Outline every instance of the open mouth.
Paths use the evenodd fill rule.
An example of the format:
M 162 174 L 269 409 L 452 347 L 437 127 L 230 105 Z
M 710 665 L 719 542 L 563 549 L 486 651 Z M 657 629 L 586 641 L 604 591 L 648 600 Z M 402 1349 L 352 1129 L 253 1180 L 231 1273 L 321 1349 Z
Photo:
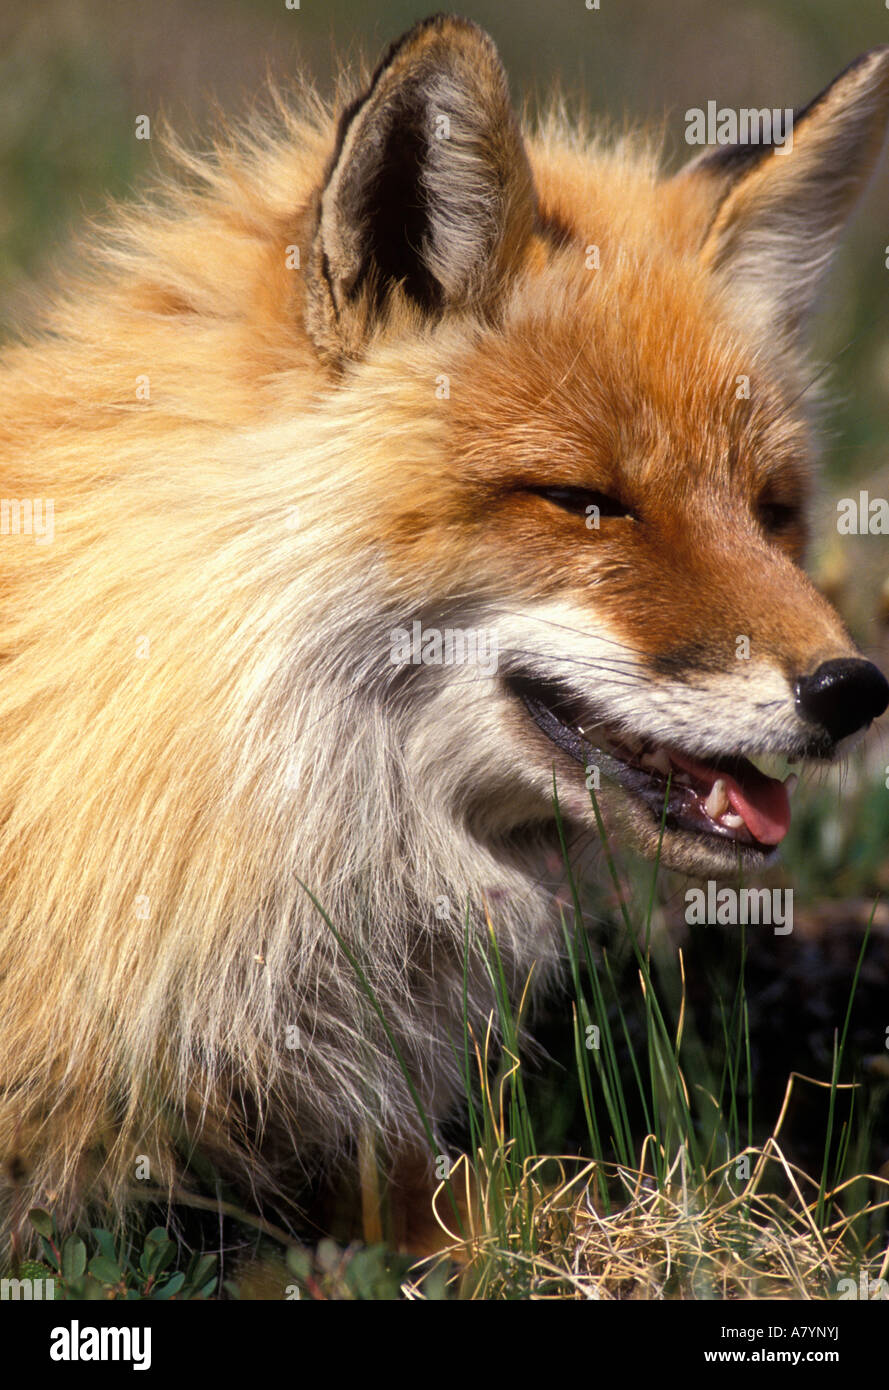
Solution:
M 792 773 L 784 780 L 766 774 L 745 757 L 734 755 L 698 759 L 671 746 L 651 742 L 604 724 L 563 685 L 524 676 L 508 676 L 507 683 L 543 734 L 582 767 L 598 767 L 603 779 L 618 783 L 633 798 L 644 803 L 659 824 L 663 816 L 665 828 L 728 842 L 770 855 L 789 830 L 791 816 L 789 797 L 799 779 Z

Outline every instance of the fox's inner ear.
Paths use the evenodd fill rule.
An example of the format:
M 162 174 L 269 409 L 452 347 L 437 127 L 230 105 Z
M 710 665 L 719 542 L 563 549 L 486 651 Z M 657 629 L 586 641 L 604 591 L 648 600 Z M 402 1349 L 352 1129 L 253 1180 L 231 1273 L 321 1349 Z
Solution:
M 536 202 L 528 159 L 511 105 L 506 78 L 492 40 L 474 24 L 453 17 L 437 16 L 416 26 L 391 48 L 376 71 L 368 90 L 342 114 L 336 150 L 325 183 L 318 193 L 307 275 L 307 327 L 322 353 L 334 356 L 356 356 L 397 283 L 422 310 L 435 315 L 449 308 L 473 308 L 486 313 L 519 262 L 534 225 Z
M 793 119 L 792 138 L 784 144 L 731 146 L 703 156 L 678 174 L 679 179 L 708 180 L 712 185 L 715 211 L 701 251 L 703 259 L 724 282 L 745 320 L 766 340 L 792 349 L 797 346 L 801 328 L 814 302 L 845 222 L 879 156 L 889 115 L 889 46 L 865 53 Z

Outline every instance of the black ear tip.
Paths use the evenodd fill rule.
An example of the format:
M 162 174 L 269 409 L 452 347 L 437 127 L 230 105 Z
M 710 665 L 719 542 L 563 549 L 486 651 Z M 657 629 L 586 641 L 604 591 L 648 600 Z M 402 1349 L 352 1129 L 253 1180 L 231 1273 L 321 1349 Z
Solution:
M 493 46 L 493 42 L 487 32 L 473 20 L 452 12 L 439 11 L 417 22 L 390 44 L 380 66 L 388 64 L 400 51 L 420 41 L 425 37 L 433 33 L 444 34 L 464 34 Z
M 878 63 L 889 61 L 889 44 L 882 44 L 874 47 L 863 53 L 856 62 L 849 66 L 853 69 L 859 65 Z
M 388 45 L 373 71 L 368 88 L 348 108 L 349 118 L 376 89 L 385 74 L 401 56 L 405 55 L 412 48 L 422 48 L 424 39 L 434 34 L 471 37 L 477 45 L 483 45 L 496 55 L 496 48 L 489 34 L 472 20 L 456 14 L 440 11 L 417 22 Z

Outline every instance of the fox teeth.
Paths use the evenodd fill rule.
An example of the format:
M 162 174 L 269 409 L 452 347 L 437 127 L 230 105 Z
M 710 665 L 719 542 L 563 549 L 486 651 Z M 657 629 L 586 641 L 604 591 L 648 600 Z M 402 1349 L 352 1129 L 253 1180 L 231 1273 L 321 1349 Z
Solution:
M 725 782 L 721 779 L 717 779 L 714 783 L 710 792 L 704 804 L 704 808 L 708 816 L 715 821 L 728 809 L 729 803 L 726 791 Z
M 799 778 L 798 774 L 792 773 L 787 778 L 784 784 L 786 790 L 789 796 L 794 792 L 799 783 Z
M 653 752 L 643 754 L 640 759 L 640 763 L 643 768 L 659 771 L 665 776 L 669 775 L 671 768 L 670 758 L 664 749 L 658 748 Z
M 721 823 L 728 828 L 736 829 L 744 826 L 745 824 L 743 817 L 734 813 L 723 814 Z

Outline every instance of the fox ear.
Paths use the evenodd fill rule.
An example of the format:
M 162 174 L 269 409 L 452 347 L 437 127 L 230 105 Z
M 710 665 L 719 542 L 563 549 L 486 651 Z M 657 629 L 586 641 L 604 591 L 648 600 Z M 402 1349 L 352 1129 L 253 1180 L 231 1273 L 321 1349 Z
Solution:
M 702 248 L 702 259 L 726 284 L 746 322 L 771 342 L 791 349 L 798 345 L 800 330 L 812 306 L 846 220 L 879 156 L 889 116 L 889 46 L 865 53 L 793 119 L 791 141 L 784 130 L 785 146 L 739 145 L 702 156 L 677 176 L 712 181 L 716 209 Z
M 387 51 L 367 90 L 342 116 L 335 153 L 315 202 L 312 240 L 307 271 L 307 328 L 323 355 L 358 356 L 365 338 L 384 311 L 396 285 L 426 313 L 436 315 L 449 308 L 488 311 L 520 259 L 534 225 L 536 202 L 528 159 L 510 102 L 506 78 L 492 40 L 473 23 L 441 14 L 414 27 Z

